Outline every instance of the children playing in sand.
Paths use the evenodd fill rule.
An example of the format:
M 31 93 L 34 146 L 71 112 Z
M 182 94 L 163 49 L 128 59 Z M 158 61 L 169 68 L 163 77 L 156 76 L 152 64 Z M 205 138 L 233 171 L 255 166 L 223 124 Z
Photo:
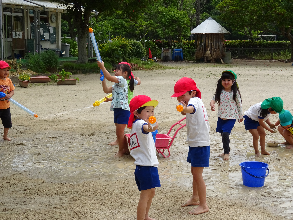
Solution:
M 2 121 L 2 123 L 4 127 L 4 132 L 3 139 L 8 141 L 12 140 L 8 137 L 8 131 L 10 130 L 8 129 L 12 127 L 11 115 L 10 110 L 10 103 L 9 99 L 14 95 L 14 90 L 15 88 L 12 82 L 8 77 L 9 75 L 9 71 L 10 67 L 8 63 L 4 61 L 0 61 L 0 92 L 2 92 L 6 94 L 6 96 L 5 97 L 0 99 L 0 117 Z
M 154 100 L 147 96 L 143 95 L 138 95 L 133 98 L 130 102 L 130 110 L 131 114 L 129 118 L 128 127 L 131 128 L 130 143 L 130 154 L 135 160 L 136 167 L 135 172 L 135 180 L 137 184 L 138 188 L 140 192 L 140 197 L 137 208 L 137 220 L 153 220 L 148 215 L 152 200 L 155 194 L 155 187 L 161 187 L 157 167 L 159 163 L 156 154 L 156 150 L 154 141 L 151 132 L 155 131 L 158 127 L 158 122 L 153 128 L 149 121 L 149 117 L 154 115 L 154 108 L 158 105 L 158 101 Z
M 230 146 L 229 147 L 230 141 L 229 136 L 234 126 L 236 121 L 241 122 L 243 121 L 242 102 L 241 96 L 237 82 L 236 83 L 237 75 L 233 71 L 229 70 L 222 71 L 222 76 L 218 81 L 216 91 L 214 96 L 210 103 L 211 108 L 212 112 L 216 110 L 215 104 L 218 103 L 218 118 L 216 132 L 221 133 L 224 153 L 219 155 L 225 160 L 229 160 Z
M 177 81 L 174 87 L 174 93 L 171 97 L 177 97 L 178 102 L 179 102 L 183 105 L 183 109 L 182 114 L 186 114 L 187 140 L 189 147 L 187 162 L 191 163 L 191 172 L 193 176 L 193 193 L 191 198 L 184 204 L 181 206 L 199 205 L 195 209 L 188 213 L 193 214 L 199 214 L 204 213 L 209 211 L 206 201 L 206 186 L 202 175 L 204 167 L 209 167 L 210 148 L 209 127 L 207 112 L 201 99 L 201 93 L 193 79 L 184 77 Z
M 258 158 L 260 155 L 258 147 L 258 139 L 260 142 L 261 150 L 261 154 L 264 155 L 271 155 L 266 151 L 265 146 L 265 129 L 271 132 L 271 133 L 275 133 L 277 131 L 273 130 L 276 127 L 277 123 L 276 124 L 272 124 L 269 119 L 270 114 L 274 114 L 282 112 L 283 108 L 283 100 L 279 97 L 273 97 L 271 98 L 265 99 L 264 101 L 256 104 L 252 106 L 246 111 L 244 113 L 244 121 L 245 129 L 248 130 L 252 134 L 253 138 L 253 145 L 255 152 L 255 154 Z
M 129 153 L 127 142 L 124 135 L 124 131 L 129 119 L 130 114 L 128 100 L 128 87 L 132 92 L 134 89 L 134 80 L 132 76 L 131 77 L 131 72 L 130 67 L 126 64 L 118 64 L 115 72 L 115 76 L 111 76 L 104 66 L 104 62 L 97 61 L 98 65 L 103 72 L 106 80 L 116 83 L 112 87 L 107 87 L 105 79 L 102 81 L 103 91 L 106 93 L 112 93 L 112 97 L 113 99 L 111 103 L 111 107 L 110 109 L 114 111 L 114 121 L 116 128 L 116 133 L 119 149 L 116 156 L 120 157 L 124 155 Z M 127 79 L 131 78 L 128 86 Z

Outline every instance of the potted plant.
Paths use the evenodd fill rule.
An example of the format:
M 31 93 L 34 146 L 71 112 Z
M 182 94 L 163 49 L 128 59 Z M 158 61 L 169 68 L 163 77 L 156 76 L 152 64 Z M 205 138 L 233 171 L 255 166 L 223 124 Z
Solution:
M 57 85 L 76 85 L 76 81 L 78 80 L 79 82 L 79 79 L 77 78 L 69 78 L 73 75 L 72 74 L 71 72 L 68 72 L 63 69 L 58 73 Z M 54 78 L 56 77 L 51 75 L 51 79 Z
M 49 79 L 55 82 L 59 81 L 58 80 L 58 76 L 55 74 L 53 74 L 49 76 Z
M 21 73 L 21 75 L 20 73 L 18 77 L 19 81 L 19 85 L 22 87 L 27 88 L 29 83 L 30 77 L 30 75 L 26 73 Z

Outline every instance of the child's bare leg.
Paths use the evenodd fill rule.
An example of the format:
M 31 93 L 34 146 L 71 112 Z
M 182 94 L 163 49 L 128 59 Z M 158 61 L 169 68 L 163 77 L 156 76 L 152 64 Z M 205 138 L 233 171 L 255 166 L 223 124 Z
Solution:
M 289 131 L 284 129 L 283 134 L 282 134 L 288 144 L 289 145 L 293 145 L 293 136 Z
M 4 132 L 3 139 L 8 141 L 12 141 L 10 140 L 12 139 L 8 138 L 8 132 L 9 128 L 4 128 Z
M 260 139 L 261 153 L 263 155 L 270 155 L 270 153 L 266 151 L 265 140 L 265 135 L 266 137 L 265 131 L 263 127 L 259 126 L 257 129 Z
M 255 154 L 258 158 L 260 155 L 258 148 L 258 143 L 259 135 L 257 129 L 251 129 L 248 131 L 252 134 L 253 138 L 253 145 L 255 152 Z
M 199 198 L 197 186 L 196 182 L 193 181 L 193 193 L 191 198 L 185 203 L 181 205 L 182 207 L 191 206 L 199 205 Z
M 191 206 L 199 205 L 199 199 L 198 190 L 196 182 L 193 181 L 193 193 L 191 198 L 185 203 L 181 205 L 182 207 Z M 193 175 L 193 168 L 191 165 L 191 172 Z
M 202 176 L 203 170 L 205 168 L 201 167 L 191 167 L 193 178 L 193 185 L 195 185 L 197 186 L 193 188 L 198 192 L 196 194 L 194 191 L 193 195 L 198 195 L 199 203 L 198 207 L 197 207 L 189 213 L 191 214 L 195 214 L 195 215 L 204 213 L 209 211 L 209 209 L 206 203 L 206 186 L 204 180 Z
M 124 134 L 124 130 L 126 126 L 126 124 L 116 124 L 116 133 L 119 146 L 119 149 L 116 155 L 116 156 L 121 157 L 124 155 L 129 154 L 129 150 L 128 148 L 127 141 Z
M 141 191 L 140 198 L 137 208 L 137 220 L 155 220 L 151 218 L 148 215 L 149 210 L 151 205 L 152 199 L 154 197 L 155 193 L 155 188 L 151 188 L 153 189 L 143 190 Z

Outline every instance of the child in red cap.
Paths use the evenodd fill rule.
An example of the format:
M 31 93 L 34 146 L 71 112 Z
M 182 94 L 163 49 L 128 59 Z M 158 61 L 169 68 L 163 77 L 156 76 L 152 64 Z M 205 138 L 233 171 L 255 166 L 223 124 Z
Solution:
M 129 119 L 128 126 L 131 130 L 130 143 L 130 154 L 135 160 L 136 167 L 135 172 L 135 178 L 139 191 L 141 191 L 140 195 L 140 199 L 137 208 L 137 220 L 151 219 L 148 215 L 152 200 L 155 194 L 155 187 L 161 187 L 157 167 L 159 163 L 156 154 L 156 150 L 154 141 L 151 132 L 155 131 L 158 127 L 157 123 L 153 126 L 149 121 L 149 117 L 154 115 L 154 109 L 158 104 L 158 100 L 153 100 L 149 97 L 144 95 L 138 95 L 133 98 L 130 102 L 130 110 L 131 114 Z
M 201 93 L 193 79 L 184 77 L 177 81 L 174 87 L 174 93 L 171 97 L 177 97 L 177 99 L 183 106 L 182 114 L 186 115 L 187 139 L 189 146 L 189 150 L 187 160 L 187 162 L 191 163 L 191 172 L 193 176 L 193 192 L 192 196 L 186 203 L 182 205 L 183 207 L 187 206 L 198 205 L 195 209 L 188 213 L 192 214 L 199 214 L 204 213 L 210 211 L 206 203 L 206 186 L 202 175 L 204 167 L 209 167 L 210 148 L 209 127 L 207 112 L 201 99 Z
M 11 140 L 8 136 L 8 131 L 12 126 L 11 116 L 10 109 L 10 103 L 9 99 L 14 95 L 14 90 L 15 88 L 11 80 L 8 78 L 9 72 L 10 67 L 8 63 L 4 61 L 0 61 L 0 92 L 2 92 L 6 94 L 6 96 L 0 99 L 0 117 L 2 121 L 2 123 L 4 127 L 4 132 L 3 139 L 6 140 L 10 141 Z

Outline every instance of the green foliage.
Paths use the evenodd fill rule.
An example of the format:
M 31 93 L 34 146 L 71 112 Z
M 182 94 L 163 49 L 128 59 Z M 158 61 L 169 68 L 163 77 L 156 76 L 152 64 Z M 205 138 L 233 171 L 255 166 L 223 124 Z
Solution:
M 65 79 L 69 79 L 72 74 L 71 72 L 65 71 L 63 68 L 58 74 L 61 80 L 64 81 Z
M 270 48 L 279 48 L 288 49 L 290 45 L 290 42 L 288 41 L 258 41 L 240 40 L 226 40 L 225 42 L 225 46 L 231 48 Z
M 96 61 L 92 63 L 83 63 L 69 62 L 65 62 L 61 64 L 61 68 L 62 68 L 73 73 L 74 74 L 78 74 L 83 73 L 81 74 L 90 73 L 97 73 L 99 72 L 99 68 L 97 65 Z M 111 69 L 112 67 L 113 66 L 106 63 L 105 62 L 105 66 L 107 69 Z
M 62 38 L 62 43 L 65 43 L 70 44 L 69 53 L 71 56 L 76 57 L 78 56 L 78 51 L 77 42 L 75 40 L 67 38 L 63 37 L 65 38 Z
M 54 51 L 50 50 L 43 52 L 41 54 L 35 53 L 37 54 L 28 53 L 25 58 L 27 61 L 27 67 L 33 71 L 37 72 L 38 73 L 51 72 L 55 72 L 57 69 L 59 63 L 58 58 Z
M 21 81 L 29 81 L 30 79 L 30 75 L 26 73 L 22 73 L 21 75 L 20 73 L 18 79 Z
M 44 63 L 45 69 L 46 71 L 51 72 L 55 72 L 57 69 L 59 63 L 58 58 L 58 57 L 55 53 L 54 51 L 50 50 L 43 52 L 40 54 L 41 61 Z
M 58 80 L 58 76 L 55 74 L 51 74 L 49 77 L 52 81 L 57 82 Z
M 134 58 L 143 58 L 145 55 L 145 50 L 140 42 L 134 41 L 135 40 L 130 40 L 123 38 L 120 37 L 116 38 L 111 40 L 113 41 L 100 45 L 100 53 L 103 60 L 105 62 L 112 63 L 110 64 L 115 65 L 123 61 L 129 61 L 129 59 Z

